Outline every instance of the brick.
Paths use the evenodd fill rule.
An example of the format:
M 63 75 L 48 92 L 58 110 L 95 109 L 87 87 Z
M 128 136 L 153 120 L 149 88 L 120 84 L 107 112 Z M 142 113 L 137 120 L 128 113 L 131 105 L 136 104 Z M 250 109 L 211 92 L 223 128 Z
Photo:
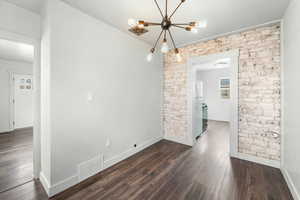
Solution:
M 173 50 L 165 55 L 164 68 L 164 94 L 163 115 L 164 131 L 167 136 L 174 137 L 186 137 L 187 133 L 187 90 L 186 86 L 187 80 L 187 62 L 190 57 L 197 56 L 201 56 L 229 51 L 237 48 L 240 50 L 239 71 L 239 146 L 238 150 L 239 152 L 272 160 L 280 160 L 280 135 L 281 125 L 280 121 L 281 111 L 281 81 L 280 77 L 281 73 L 280 36 L 280 25 L 276 24 L 247 31 L 227 36 L 223 36 L 215 39 L 189 45 L 179 49 L 183 59 L 181 63 L 177 63 Z M 279 133 L 279 137 L 274 139 L 273 131 Z

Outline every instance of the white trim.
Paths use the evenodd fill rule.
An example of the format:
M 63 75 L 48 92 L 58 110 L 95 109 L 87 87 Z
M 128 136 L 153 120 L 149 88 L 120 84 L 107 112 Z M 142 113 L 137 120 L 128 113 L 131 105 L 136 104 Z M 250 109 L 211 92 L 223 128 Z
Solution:
M 300 200 L 300 193 L 298 192 L 296 187 L 290 176 L 288 171 L 285 166 L 284 161 L 284 152 L 285 148 L 284 135 L 285 135 L 284 128 L 284 89 L 284 63 L 285 59 L 284 49 L 284 20 L 281 20 L 281 172 L 285 180 L 294 199 L 295 200 Z
M 50 186 L 49 181 L 46 177 L 43 172 L 40 172 L 39 179 L 48 196 L 49 196 L 50 192 Z
M 158 137 L 153 139 L 151 139 L 142 143 L 135 148 L 131 148 L 109 159 L 104 161 L 103 169 L 106 169 L 126 159 L 135 154 L 152 145 L 158 142 L 164 138 L 161 136 Z
M 9 72 L 9 82 L 10 90 L 9 88 L 10 94 L 9 104 L 10 108 L 9 119 L 10 119 L 9 126 L 10 131 L 13 131 L 14 130 L 14 126 L 13 122 L 15 117 L 14 116 L 14 110 L 15 108 L 13 100 L 14 102 L 14 95 L 15 97 L 14 90 L 15 85 L 14 78 L 14 72 Z
M 40 180 L 47 193 L 49 197 L 52 197 L 57 194 L 83 181 L 82 179 L 81 181 L 79 174 L 79 170 L 77 170 L 77 173 L 57 183 L 52 186 L 50 186 L 49 182 L 42 172 L 40 174 Z M 160 137 L 162 136 L 155 138 L 144 142 L 137 146 L 137 148 L 132 148 L 121 153 L 103 162 L 103 167 L 100 168 L 98 173 L 122 161 L 137 153 L 150 146 L 158 142 L 164 138 Z M 79 164 L 77 168 L 81 165 Z M 83 180 L 85 180 L 89 178 L 89 177 L 85 179 Z
M 96 156 L 91 159 L 81 163 L 77 165 L 77 168 L 78 182 L 81 182 L 95 175 L 103 170 L 104 155 L 103 154 L 99 154 L 101 155 Z M 90 166 L 93 165 L 93 166 L 91 169 Z M 86 170 L 88 167 L 88 173 Z M 89 167 L 86 166 L 89 165 Z
M 34 120 L 33 141 L 33 164 L 34 178 L 38 178 L 40 177 L 41 165 L 41 160 L 40 156 L 41 154 L 40 137 L 41 139 L 40 130 L 40 117 L 39 113 L 40 109 L 40 58 L 40 41 L 37 39 L 31 38 L 26 36 L 0 29 L 0 38 L 3 39 L 29 44 L 34 46 L 33 80 L 34 86 L 33 94 L 34 96 Z
M 250 155 L 242 153 L 239 153 L 239 152 L 235 154 L 231 154 L 231 157 L 252 162 L 267 166 L 276 168 L 280 169 L 280 161 L 266 159 Z
M 52 197 L 57 194 L 77 184 L 79 179 L 77 174 L 73 176 L 67 178 L 57 183 L 52 186 L 50 186 L 49 181 L 46 177 L 43 172 L 40 173 L 40 177 L 39 179 L 45 190 L 48 196 L 48 197 Z
M 197 66 L 193 66 L 193 62 L 201 63 L 226 58 L 231 58 L 231 68 L 230 66 L 231 76 L 230 78 L 231 82 L 231 90 L 230 92 L 231 98 L 229 99 L 232 103 L 231 115 L 230 124 L 230 155 L 236 155 L 238 151 L 238 115 L 239 117 L 238 108 L 238 81 L 239 59 L 239 49 L 235 49 L 237 50 L 233 50 L 221 53 L 208 55 L 204 56 L 193 57 L 188 60 L 187 68 L 187 103 L 188 101 L 187 108 L 187 121 L 188 127 L 187 131 L 188 141 L 193 141 L 190 143 L 195 144 L 196 140 L 193 136 L 192 132 L 193 128 L 192 104 L 193 104 L 194 89 L 193 85 L 195 81 L 195 76 L 196 70 L 200 68 Z
M 51 197 L 52 197 L 57 194 L 75 185 L 79 183 L 79 181 L 78 174 L 74 175 L 63 180 L 55 184 L 49 188 L 49 191 L 48 196 Z
M 280 76 L 281 80 L 281 116 L 281 128 L 280 126 L 281 132 L 281 157 L 280 155 L 281 161 L 281 165 L 284 165 L 284 123 L 285 125 L 284 120 L 284 32 L 283 28 L 284 24 L 284 20 L 282 20 L 281 23 L 281 72 Z
M 190 142 L 186 139 L 188 138 L 184 138 L 180 137 L 182 138 L 175 136 L 165 136 L 165 138 L 163 139 L 167 140 L 177 143 L 183 144 L 189 146 L 193 146 L 193 143 Z
M 165 72 L 164 74 L 165 68 L 165 56 L 163 56 L 162 59 L 161 77 L 161 97 L 160 114 L 160 121 L 161 119 L 160 123 L 161 125 L 160 129 L 161 127 L 160 133 L 161 131 L 161 135 L 164 139 L 165 134 L 165 130 L 164 125 L 165 127 L 164 120 L 164 109 L 165 101 L 164 94 L 165 80 L 164 82 L 165 76 Z
M 204 38 L 197 40 L 196 40 L 189 42 L 183 43 L 178 45 L 179 48 L 185 47 L 193 44 L 202 42 L 216 39 L 216 38 L 228 36 L 230 35 L 239 33 L 247 31 L 254 29 L 255 29 L 267 26 L 274 25 L 281 22 L 281 19 L 276 20 L 270 21 L 265 23 L 252 26 L 250 26 L 236 30 L 224 33 L 218 34 Z
M 292 195 L 294 199 L 295 200 L 300 200 L 300 194 L 297 190 L 297 189 L 292 180 L 287 169 L 283 166 L 282 165 L 281 171 L 285 180 L 286 180 L 287 184 Z

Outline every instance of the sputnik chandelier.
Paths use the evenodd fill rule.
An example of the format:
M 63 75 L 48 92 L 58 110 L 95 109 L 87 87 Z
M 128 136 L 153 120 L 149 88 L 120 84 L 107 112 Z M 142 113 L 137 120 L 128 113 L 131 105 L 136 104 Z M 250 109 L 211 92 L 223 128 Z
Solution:
M 144 27 L 157 26 L 161 26 L 162 29 L 153 47 L 147 57 L 147 61 L 151 61 L 153 57 L 153 55 L 160 40 L 163 34 L 163 38 L 161 48 L 161 52 L 165 54 L 169 51 L 169 47 L 167 41 L 167 33 L 173 45 L 176 56 L 177 62 L 181 62 L 182 59 L 179 51 L 177 47 L 176 46 L 173 36 L 171 32 L 171 27 L 179 28 L 196 34 L 197 33 L 199 28 L 205 28 L 207 25 L 206 21 L 193 22 L 185 23 L 173 23 L 171 20 L 174 15 L 180 7 L 186 0 L 180 0 L 179 4 L 169 16 L 168 13 L 168 0 L 166 0 L 165 5 L 165 11 L 164 15 L 163 12 L 156 0 L 154 0 L 155 3 L 159 11 L 162 18 L 162 21 L 157 23 L 155 22 L 149 22 L 141 20 L 130 19 L 128 20 L 128 24 L 131 28 L 130 27 L 129 31 L 139 36 L 143 34 L 148 32 L 148 30 Z

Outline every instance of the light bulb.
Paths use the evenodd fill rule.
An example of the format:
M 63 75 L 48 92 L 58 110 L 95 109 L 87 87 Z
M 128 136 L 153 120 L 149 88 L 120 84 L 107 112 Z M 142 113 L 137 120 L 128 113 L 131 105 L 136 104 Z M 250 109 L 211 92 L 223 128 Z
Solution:
M 177 62 L 181 62 L 182 60 L 182 58 L 180 54 L 178 49 L 176 47 L 175 51 Z
M 182 58 L 180 54 L 178 52 L 176 55 L 177 62 L 181 62 L 182 60 Z
M 153 53 L 151 51 L 147 56 L 147 61 L 150 62 L 152 61 L 153 57 Z
M 144 24 L 142 23 L 138 23 L 137 27 L 138 25 L 138 28 L 143 29 L 144 28 Z
M 192 27 L 191 30 L 192 33 L 197 34 L 198 33 L 198 29 L 194 27 Z
M 137 21 L 134 19 L 130 18 L 129 20 L 128 18 L 128 25 L 132 27 L 136 26 L 137 25 Z
M 164 40 L 163 44 L 162 42 L 161 51 L 163 53 L 168 53 L 169 49 L 169 47 L 166 40 Z
M 199 21 L 195 23 L 195 27 L 200 28 L 206 28 L 207 26 L 207 21 L 203 20 L 204 21 Z

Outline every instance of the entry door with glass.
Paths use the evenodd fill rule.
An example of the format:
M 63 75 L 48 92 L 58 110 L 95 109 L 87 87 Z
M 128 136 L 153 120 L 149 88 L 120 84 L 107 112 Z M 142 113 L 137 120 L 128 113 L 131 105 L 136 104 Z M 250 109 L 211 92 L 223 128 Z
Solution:
M 13 74 L 14 86 L 14 96 L 13 100 L 14 106 L 14 119 L 13 126 L 14 124 L 14 129 L 18 129 L 22 128 L 31 127 L 33 126 L 33 90 L 32 75 Z

